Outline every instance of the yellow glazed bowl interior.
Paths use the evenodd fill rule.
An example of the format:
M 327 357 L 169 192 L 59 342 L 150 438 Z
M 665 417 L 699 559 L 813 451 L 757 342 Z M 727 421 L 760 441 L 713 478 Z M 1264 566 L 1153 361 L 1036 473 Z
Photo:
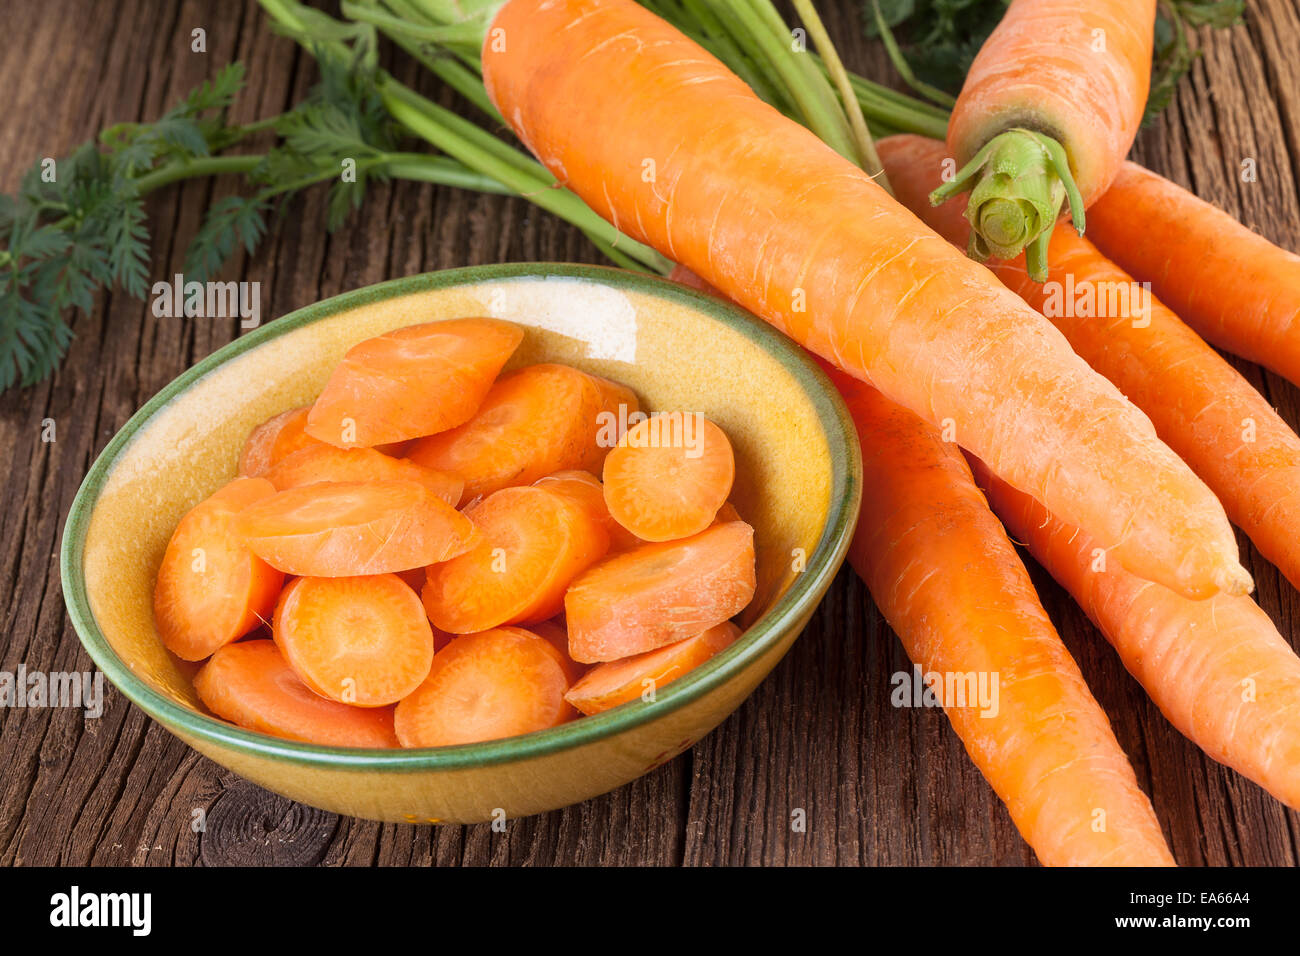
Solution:
M 729 715 L 788 650 L 822 597 L 845 554 L 856 521 L 861 482 L 859 451 L 851 420 L 832 385 L 795 345 L 741 310 L 667 281 L 601 267 L 527 264 L 451 270 L 396 280 L 325 300 L 243 336 L 187 371 L 146 404 L 108 445 L 84 481 L 67 520 L 61 557 L 64 594 L 72 620 L 95 663 L 125 695 L 195 749 L 268 790 L 341 814 L 395 822 L 473 822 L 532 814 L 578 802 L 622 785 L 685 750 Z M 699 411 L 718 423 L 732 440 L 737 460 L 734 504 L 756 531 L 759 591 L 744 616 L 745 636 L 708 663 L 661 689 L 653 702 L 638 701 L 543 732 L 479 744 L 433 749 L 387 751 L 330 747 L 287 741 L 234 727 L 206 713 L 190 684 L 195 669 L 166 652 L 155 630 L 151 607 L 155 576 L 171 532 L 185 512 L 234 476 L 243 441 L 254 426 L 277 413 L 312 401 L 345 351 L 362 340 L 409 324 L 473 315 L 499 316 L 528 328 L 512 367 L 550 360 L 574 365 L 631 386 L 647 409 Z

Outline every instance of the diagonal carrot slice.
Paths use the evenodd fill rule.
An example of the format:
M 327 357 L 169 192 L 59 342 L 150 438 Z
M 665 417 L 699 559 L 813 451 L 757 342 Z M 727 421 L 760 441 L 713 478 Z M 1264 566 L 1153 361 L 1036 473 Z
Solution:
M 297 576 L 336 577 L 396 572 L 445 561 L 469 550 L 481 537 L 471 522 L 422 484 L 411 481 L 380 481 L 372 482 L 326 482 L 283 490 L 239 513 L 236 528 L 251 550 L 273 567 Z
M 524 368 L 503 377 L 492 387 L 476 415 L 462 426 L 418 441 L 409 450 L 406 457 L 422 465 L 461 476 L 465 481 L 465 498 L 485 496 L 506 487 L 530 484 L 547 475 L 561 470 L 598 468 L 608 450 L 599 443 L 605 413 L 611 404 L 635 402 L 635 396 L 626 389 L 565 365 L 543 364 Z
M 731 618 L 752 600 L 756 585 L 753 529 L 742 521 L 715 525 L 693 537 L 671 542 L 647 544 L 635 550 L 609 558 L 588 570 L 571 585 L 564 599 L 571 657 L 578 662 L 592 663 L 615 660 L 648 651 L 690 637 Z
M 252 430 L 241 453 L 238 467 L 239 475 L 247 477 L 263 476 L 271 467 L 286 457 L 305 448 L 320 443 L 306 434 L 305 429 L 310 406 L 303 406 L 277 414 Z
M 546 640 L 520 628 L 501 628 L 458 637 L 436 654 L 429 675 L 419 689 L 396 705 L 395 731 L 404 747 L 433 747 L 470 743 L 519 735 L 556 726 L 576 715 L 564 698 L 569 682 L 556 649 Z
M 710 659 L 737 639 L 742 632 L 732 622 L 726 621 L 697 635 L 651 651 L 614 661 L 597 664 L 570 688 L 565 698 L 585 715 L 592 715 L 638 699 L 653 699 L 654 691 L 679 678 Z
M 274 486 L 262 478 L 240 478 L 231 482 L 186 514 L 172 535 L 159 568 L 154 595 L 154 616 L 160 637 L 166 647 L 183 660 L 194 661 L 206 658 L 219 648 L 249 632 L 271 616 L 284 576 L 248 549 L 236 531 L 236 513 L 275 494 Z
M 435 652 L 432 632 L 418 596 L 395 574 L 336 578 L 297 577 L 284 591 L 274 614 L 273 639 L 286 660 L 306 685 L 318 694 L 340 702 L 367 708 L 393 704 L 417 689 L 427 675 Z
M 462 424 L 473 416 L 500 370 L 523 339 L 523 329 L 510 323 L 490 318 L 466 318 L 408 326 L 362 342 L 350 349 L 333 373 L 310 412 L 306 432 L 316 439 L 340 447 L 367 447 L 431 435 Z
M 610 536 L 610 551 L 623 552 L 645 543 L 613 519 L 606 506 L 602 483 L 589 472 L 578 470 L 568 470 L 549 475 L 533 483 L 537 486 L 565 495 L 581 504 L 602 526 Z
M 193 682 L 201 700 L 213 713 L 241 727 L 282 738 L 332 746 L 394 748 L 399 745 L 393 729 L 393 708 L 362 708 L 348 706 L 317 695 L 298 678 L 270 639 L 244 641 L 220 648 L 196 675 Z
M 373 448 L 342 449 L 322 443 L 315 443 L 310 447 L 304 448 L 279 461 L 266 471 L 265 477 L 279 490 L 322 482 L 357 482 L 391 480 L 410 480 L 426 485 L 435 495 L 454 507 L 460 502 L 464 482 L 457 476 L 423 467 L 405 459 L 393 458 Z
M 484 535 L 474 548 L 448 562 L 430 567 L 422 599 L 431 622 L 441 630 L 461 634 L 482 631 L 505 624 L 544 620 L 556 615 L 562 608 L 565 589 L 571 581 L 608 551 L 608 536 L 597 520 L 575 501 L 541 488 L 532 486 L 499 490 L 464 512 Z

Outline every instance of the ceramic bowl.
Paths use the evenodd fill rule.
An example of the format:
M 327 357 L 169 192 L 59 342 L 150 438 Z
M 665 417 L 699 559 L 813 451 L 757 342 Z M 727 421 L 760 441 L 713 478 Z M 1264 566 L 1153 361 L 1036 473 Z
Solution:
M 614 269 L 573 265 L 517 264 L 450 270 L 386 282 L 319 302 L 242 336 L 184 373 L 148 402 L 111 441 L 90 470 L 74 502 L 64 532 L 61 560 L 64 595 L 73 623 L 94 662 L 123 694 L 196 750 L 259 785 L 301 802 L 338 813 L 392 822 L 473 822 L 526 815 L 569 805 L 621 786 L 681 753 L 732 713 L 790 648 L 842 563 L 855 524 L 861 487 L 859 451 L 851 419 L 831 384 L 795 345 L 744 311 L 674 283 Z M 235 475 L 238 453 L 253 426 L 285 409 L 311 402 L 344 352 L 361 340 L 413 323 L 487 314 L 517 322 L 528 332 L 510 367 L 550 360 L 571 364 L 631 386 L 648 409 L 700 411 L 719 424 L 733 441 L 737 462 L 734 504 L 756 530 L 759 587 L 741 639 L 713 660 L 661 689 L 653 702 L 638 701 L 542 732 L 473 745 L 389 751 L 328 747 L 279 739 L 231 726 L 205 712 L 190 683 L 195 668 L 166 652 L 154 628 L 151 596 L 164 548 L 182 514 Z

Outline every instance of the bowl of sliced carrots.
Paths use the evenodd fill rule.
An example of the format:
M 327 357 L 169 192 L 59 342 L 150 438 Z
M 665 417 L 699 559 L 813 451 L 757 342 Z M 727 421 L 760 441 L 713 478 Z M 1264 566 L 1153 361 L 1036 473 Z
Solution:
M 392 822 L 473 822 L 527 815 L 579 802 L 627 783 L 687 749 L 737 708 L 796 640 L 844 559 L 858 511 L 862 469 L 852 420 L 825 375 L 791 342 L 736 307 L 676 283 L 598 266 L 520 264 L 452 270 L 385 282 L 309 306 L 240 338 L 193 367 L 150 400 L 109 443 L 85 479 L 67 520 L 61 556 L 64 594 L 74 624 L 91 657 L 121 692 L 195 749 L 267 789 L 333 812 Z

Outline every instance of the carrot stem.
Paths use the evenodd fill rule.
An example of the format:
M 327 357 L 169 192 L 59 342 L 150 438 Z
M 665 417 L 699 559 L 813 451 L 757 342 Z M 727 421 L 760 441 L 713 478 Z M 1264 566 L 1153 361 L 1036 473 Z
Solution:
M 822 56 L 826 72 L 838 90 L 844 111 L 857 146 L 858 162 L 885 190 L 893 194 L 864 118 L 861 106 L 853 92 L 850 80 L 831 39 L 811 0 L 794 0 L 794 7 L 809 32 L 818 51 Z
M 872 0 L 872 9 L 877 30 L 893 66 L 908 87 L 942 107 L 950 110 L 956 105 L 956 98 L 945 92 L 917 78 L 898 45 L 889 26 L 881 12 L 878 0 Z

